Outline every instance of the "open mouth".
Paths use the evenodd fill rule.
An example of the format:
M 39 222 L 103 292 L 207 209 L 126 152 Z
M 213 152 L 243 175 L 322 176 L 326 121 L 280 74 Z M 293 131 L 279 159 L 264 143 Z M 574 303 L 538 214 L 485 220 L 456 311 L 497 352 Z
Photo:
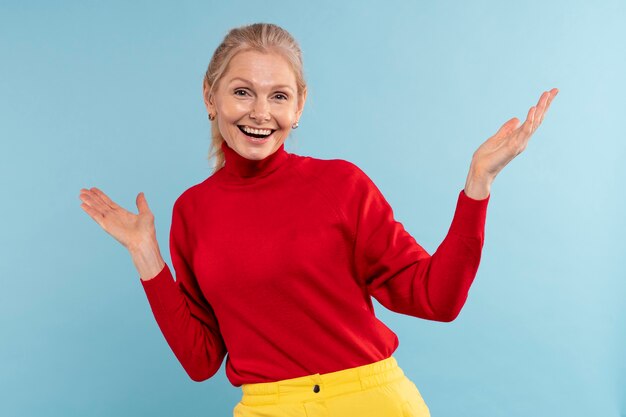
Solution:
M 275 132 L 275 129 L 257 129 L 251 128 L 246 126 L 238 125 L 238 128 L 246 135 L 253 138 L 258 139 L 263 139 L 268 137 L 273 133 Z

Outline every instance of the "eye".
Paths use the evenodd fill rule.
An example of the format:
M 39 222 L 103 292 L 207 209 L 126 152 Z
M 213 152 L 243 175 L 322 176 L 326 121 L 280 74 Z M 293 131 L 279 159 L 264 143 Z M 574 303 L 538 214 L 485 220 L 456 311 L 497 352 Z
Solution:
M 247 93 L 248 92 L 244 89 L 237 89 L 233 91 L 236 96 L 240 96 L 242 97 L 246 95 Z
M 287 100 L 288 98 L 285 94 L 281 93 L 279 93 L 275 95 L 275 99 L 276 98 L 282 101 L 283 100 Z

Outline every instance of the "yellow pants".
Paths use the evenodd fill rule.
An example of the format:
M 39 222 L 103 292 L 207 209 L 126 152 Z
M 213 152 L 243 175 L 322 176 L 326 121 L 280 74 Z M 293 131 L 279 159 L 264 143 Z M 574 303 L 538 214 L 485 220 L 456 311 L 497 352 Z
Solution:
M 430 417 L 429 410 L 414 383 L 406 377 L 395 358 L 392 356 L 386 359 L 366 365 L 324 374 L 316 374 L 273 382 L 249 384 L 242 384 L 242 398 L 233 411 L 233 417 L 384 417 Z

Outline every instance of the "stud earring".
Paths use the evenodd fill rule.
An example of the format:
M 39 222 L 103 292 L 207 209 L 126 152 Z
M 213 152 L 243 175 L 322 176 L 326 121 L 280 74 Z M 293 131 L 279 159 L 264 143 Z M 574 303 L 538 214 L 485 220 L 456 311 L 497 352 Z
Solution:
M 215 115 L 209 113 L 208 118 L 211 122 L 212 121 L 215 119 Z
M 292 124 L 292 129 L 296 129 L 300 126 L 299 125 L 297 121 Z

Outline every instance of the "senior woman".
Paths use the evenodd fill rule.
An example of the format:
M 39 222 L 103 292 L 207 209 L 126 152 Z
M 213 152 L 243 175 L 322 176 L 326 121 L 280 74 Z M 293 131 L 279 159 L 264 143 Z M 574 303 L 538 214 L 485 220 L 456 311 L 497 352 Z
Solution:
M 375 316 L 371 296 L 392 311 L 424 319 L 446 322 L 455 320 L 465 302 L 480 261 L 491 183 L 503 167 L 523 151 L 558 91 L 544 92 L 536 106 L 531 107 L 523 124 L 513 117 L 474 152 L 465 186 L 460 192 L 449 232 L 431 257 L 393 216 L 393 211 L 371 179 L 353 163 L 340 159 L 324 160 L 286 152 L 283 145 L 291 130 L 297 128 L 307 96 L 300 48 L 290 34 L 276 25 L 259 23 L 232 29 L 214 53 L 204 79 L 203 94 L 212 129 L 211 157 L 215 158 L 214 170 L 208 178 L 184 191 L 174 203 L 170 236 L 170 249 L 176 280 L 160 255 L 152 214 L 142 192 L 137 197 L 138 216 L 126 211 L 97 188 L 81 189 L 82 207 L 101 227 L 129 249 L 155 318 L 165 338 L 182 367 L 195 382 L 213 377 L 226 357 L 226 376 L 233 385 L 242 389 L 242 398 L 233 411 L 236 417 L 271 416 L 343 417 L 348 416 L 429 416 L 429 410 L 415 384 L 406 377 L 393 355 L 399 343 L 396 334 Z

